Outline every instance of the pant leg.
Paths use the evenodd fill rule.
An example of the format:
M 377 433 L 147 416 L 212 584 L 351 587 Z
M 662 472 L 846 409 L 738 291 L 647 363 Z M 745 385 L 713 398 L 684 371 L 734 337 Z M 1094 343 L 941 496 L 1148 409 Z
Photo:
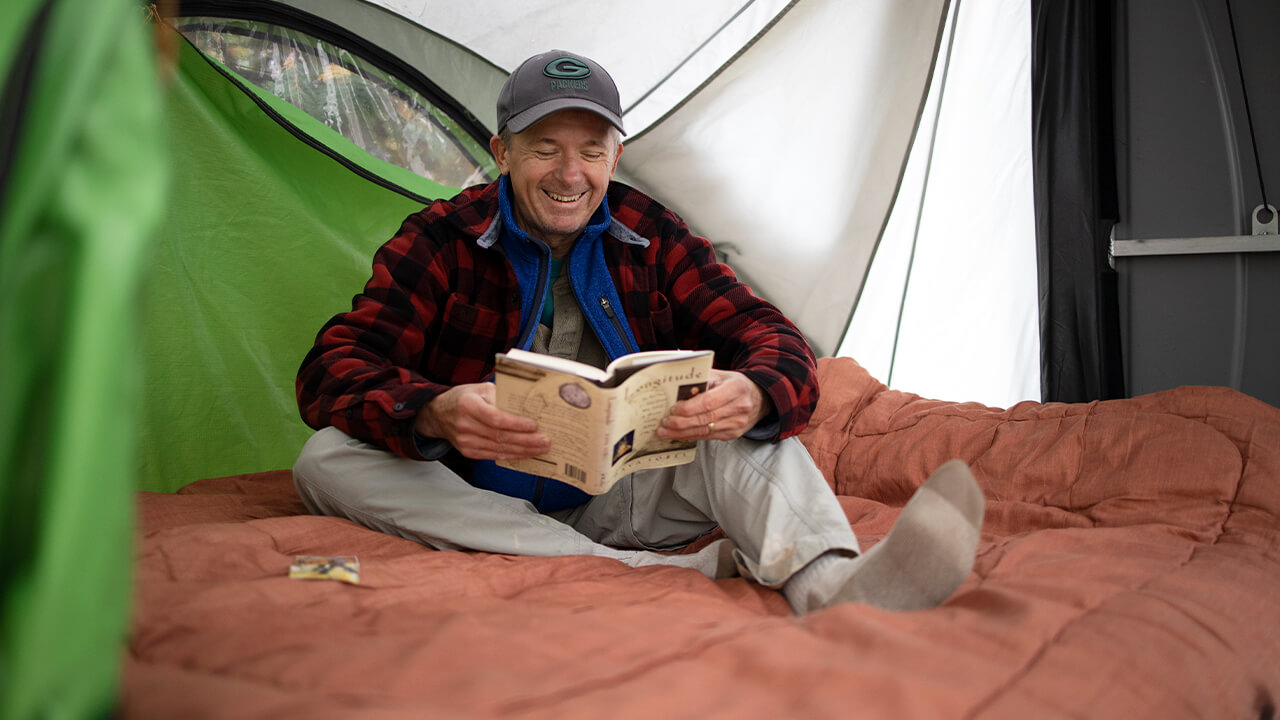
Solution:
M 466 549 L 509 554 L 552 556 L 600 554 L 595 543 L 559 520 L 537 512 L 529 502 L 473 487 L 441 463 L 405 459 L 358 440 L 332 427 L 320 430 L 307 441 L 293 469 L 294 483 L 304 503 L 312 513 L 347 518 L 372 529 L 413 540 L 437 549 Z
M 736 547 L 735 556 L 742 571 L 762 584 L 776 588 L 819 555 L 829 550 L 860 551 L 856 538 L 837 499 L 800 440 L 791 437 L 776 444 L 750 440 L 700 442 L 693 463 L 637 473 L 619 483 L 630 483 L 624 492 L 599 497 L 566 520 L 596 541 L 613 545 L 666 550 L 686 544 L 719 524 Z

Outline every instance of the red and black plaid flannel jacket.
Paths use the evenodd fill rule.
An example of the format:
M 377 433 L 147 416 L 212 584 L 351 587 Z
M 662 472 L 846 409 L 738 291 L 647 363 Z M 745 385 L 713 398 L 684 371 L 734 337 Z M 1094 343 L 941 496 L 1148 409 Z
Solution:
M 421 407 L 452 385 L 484 381 L 493 371 L 495 354 L 514 347 L 521 329 L 520 291 L 514 270 L 499 247 L 483 248 L 475 242 L 498 217 L 498 183 L 469 188 L 450 200 L 437 201 L 406 219 L 397 235 L 375 252 L 371 276 L 362 293 L 353 298 L 352 310 L 335 316 L 323 326 L 299 370 L 295 390 L 304 422 L 317 429 L 330 425 L 401 456 L 421 459 L 413 434 L 413 419 Z M 743 372 L 771 397 L 779 422 L 778 439 L 803 430 L 818 399 L 815 357 L 801 334 L 775 307 L 754 295 L 715 255 L 709 241 L 692 234 L 682 220 L 646 195 L 614 181 L 607 194 L 613 218 L 651 241 L 647 247 L 619 242 L 606 235 L 603 247 L 609 270 L 640 350 L 681 348 L 714 350 L 716 367 Z

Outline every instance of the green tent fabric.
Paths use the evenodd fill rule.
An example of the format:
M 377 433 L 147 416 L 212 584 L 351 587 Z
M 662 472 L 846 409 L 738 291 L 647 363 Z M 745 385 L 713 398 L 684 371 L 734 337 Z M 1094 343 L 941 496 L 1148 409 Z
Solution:
M 145 330 L 142 348 L 146 382 L 139 436 L 139 488 L 167 492 L 199 478 L 290 467 L 310 431 L 298 417 L 293 382 L 299 364 L 326 318 L 349 307 L 352 295 L 368 277 L 372 252 L 395 232 L 402 220 L 432 198 L 450 196 L 457 192 L 373 157 L 313 118 L 247 83 L 179 38 L 179 73 L 168 94 L 167 121 L 173 160 L 173 196 L 156 246 L 145 295 Z
M 134 490 L 170 491 L 201 477 L 288 467 L 309 433 L 295 411 L 293 376 L 322 321 L 345 306 L 367 275 L 372 251 L 427 200 L 456 192 L 372 157 L 301 111 L 255 89 L 163 28 L 147 25 L 143 8 L 129 0 L 10 0 L 0 14 L 0 65 L 4 103 L 0 118 L 0 293 L 0 555 L 7 560 L 0 591 L 0 718 L 108 717 L 114 707 L 129 606 Z M 152 30 L 178 47 L 176 72 L 158 72 Z
M 161 105 L 152 43 L 139 5 L 128 0 L 7 0 L 0 14 L 0 75 L 4 82 L 0 133 L 0 350 L 0 552 L 6 567 L 0 578 L 0 718 L 70 718 L 106 716 L 114 705 L 130 590 L 137 370 L 137 296 L 147 251 L 162 210 L 165 170 L 163 145 L 156 142 L 161 126 Z

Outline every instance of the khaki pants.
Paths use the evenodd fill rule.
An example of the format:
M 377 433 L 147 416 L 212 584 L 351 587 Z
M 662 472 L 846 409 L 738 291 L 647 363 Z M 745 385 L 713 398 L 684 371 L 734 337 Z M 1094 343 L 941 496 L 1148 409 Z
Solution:
M 325 428 L 308 440 L 294 468 L 295 486 L 312 513 L 348 518 L 369 528 L 409 539 L 437 549 L 462 549 L 518 555 L 611 555 L 610 547 L 646 550 L 668 550 L 682 547 L 720 526 L 734 544 L 738 568 L 762 584 L 775 587 L 828 549 L 858 551 L 857 541 L 839 504 L 802 444 L 793 437 L 776 444 L 747 440 L 699 442 L 695 461 L 686 465 L 639 472 L 620 480 L 611 490 L 579 507 L 543 515 L 526 501 L 475 488 L 440 463 L 408 460 L 349 437 L 335 428 Z

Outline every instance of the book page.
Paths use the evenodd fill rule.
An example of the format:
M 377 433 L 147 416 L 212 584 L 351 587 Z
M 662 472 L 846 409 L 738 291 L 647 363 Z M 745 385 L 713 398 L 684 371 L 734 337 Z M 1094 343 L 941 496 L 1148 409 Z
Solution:
M 512 362 L 559 372 L 573 374 L 588 380 L 601 387 L 615 387 L 625 381 L 627 377 L 641 369 L 650 365 L 706 355 L 712 355 L 711 351 L 672 350 L 643 351 L 624 355 L 614 360 L 602 369 L 574 360 L 513 348 L 499 355 Z
M 572 374 L 507 362 L 500 360 L 497 367 L 497 404 L 499 408 L 534 419 L 539 429 L 550 441 L 551 449 L 546 455 L 527 459 L 498 461 L 501 466 L 566 482 L 595 495 L 605 490 L 605 434 L 610 415 L 611 393 L 595 386 L 592 382 Z
M 511 362 L 580 376 L 597 384 L 603 384 L 609 376 L 608 370 L 597 368 L 591 365 L 570 359 L 513 348 L 504 353 L 499 354 L 499 358 L 504 358 Z

